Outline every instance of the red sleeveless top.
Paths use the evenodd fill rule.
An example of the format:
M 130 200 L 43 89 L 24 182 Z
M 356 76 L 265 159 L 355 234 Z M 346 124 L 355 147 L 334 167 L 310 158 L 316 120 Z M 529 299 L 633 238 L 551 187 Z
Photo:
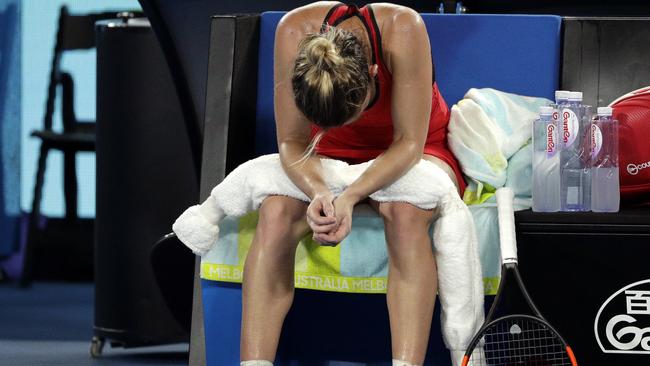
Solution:
M 361 20 L 369 34 L 372 50 L 372 63 L 378 65 L 378 71 L 375 81 L 377 87 L 374 99 L 356 121 L 345 125 L 328 130 L 316 147 L 316 152 L 321 155 L 345 161 L 352 164 L 364 162 L 375 158 L 388 149 L 392 142 L 393 136 L 393 127 L 391 105 L 392 76 L 383 61 L 380 32 L 371 6 L 367 5 L 362 8 L 352 5 L 338 4 L 329 11 L 324 21 L 324 26 L 336 26 L 345 20 L 355 16 Z M 446 135 L 450 112 L 434 81 L 432 88 L 432 105 L 428 133 L 423 153 L 437 157 L 449 165 L 454 170 L 462 194 L 466 186 L 456 159 L 448 148 Z M 321 130 L 316 125 L 312 125 L 312 138 Z

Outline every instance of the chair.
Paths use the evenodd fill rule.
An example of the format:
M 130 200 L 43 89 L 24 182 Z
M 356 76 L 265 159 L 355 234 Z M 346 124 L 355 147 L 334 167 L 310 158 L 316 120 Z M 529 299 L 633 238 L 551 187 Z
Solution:
M 81 15 L 70 15 L 66 6 L 62 6 L 60 10 L 56 40 L 51 66 L 50 79 L 47 92 L 46 107 L 42 129 L 33 131 L 30 135 L 41 140 L 33 198 L 32 208 L 29 218 L 27 238 L 23 262 L 23 270 L 20 280 L 21 286 L 28 286 L 31 282 L 34 251 L 34 243 L 36 235 L 39 230 L 39 221 L 46 163 L 50 150 L 58 150 L 62 152 L 64 157 L 64 177 L 65 219 L 66 223 L 74 223 L 78 220 L 77 205 L 76 152 L 95 152 L 95 123 L 91 121 L 81 121 L 76 118 L 74 110 L 74 82 L 70 73 L 61 70 L 61 58 L 66 51 L 91 49 L 95 47 L 95 39 L 94 26 L 96 21 L 104 19 L 118 18 L 117 12 L 110 12 L 92 13 Z M 55 111 L 55 103 L 59 86 L 61 86 L 61 107 L 63 130 L 59 132 L 54 130 L 52 125 Z
M 432 52 L 436 65 L 438 84 L 449 105 L 456 103 L 470 87 L 491 87 L 518 94 L 551 97 L 559 82 L 560 18 L 547 16 L 451 15 L 421 14 L 432 40 Z M 237 151 L 249 131 L 250 93 L 256 93 L 254 155 L 277 152 L 273 106 L 273 49 L 275 29 L 284 12 L 265 12 L 257 20 L 246 17 L 213 17 L 204 129 L 204 143 L 202 176 L 218 175 L 202 180 L 201 192 L 205 192 L 204 184 L 213 186 L 235 161 L 239 161 L 243 154 Z M 297 289 L 293 306 L 285 322 L 276 360 L 278 364 L 324 364 L 324 360 L 342 360 L 358 362 L 379 362 L 391 360 L 387 312 L 384 297 L 368 294 L 341 294 Z M 234 364 L 239 358 L 239 333 L 241 310 L 241 289 L 240 285 L 204 279 L 202 283 L 205 328 L 206 365 Z M 438 326 L 433 325 L 426 364 L 449 364 L 448 354 L 443 347 Z M 251 85 L 256 75 L 257 85 Z M 223 90 L 229 91 L 223 99 Z M 434 325 L 440 321 L 434 318 Z

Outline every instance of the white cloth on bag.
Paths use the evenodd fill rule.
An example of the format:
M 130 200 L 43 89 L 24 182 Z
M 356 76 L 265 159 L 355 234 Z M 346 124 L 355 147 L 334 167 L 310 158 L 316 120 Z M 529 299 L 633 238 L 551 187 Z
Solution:
M 532 122 L 538 115 L 539 107 L 548 105 L 551 101 L 545 98 L 531 97 L 508 93 L 489 88 L 476 89 L 472 88 L 465 94 L 464 98 L 451 108 L 448 139 L 449 147 L 459 162 L 464 174 L 476 181 L 488 184 L 496 188 L 506 185 L 507 173 L 511 158 L 530 140 L 532 132 Z

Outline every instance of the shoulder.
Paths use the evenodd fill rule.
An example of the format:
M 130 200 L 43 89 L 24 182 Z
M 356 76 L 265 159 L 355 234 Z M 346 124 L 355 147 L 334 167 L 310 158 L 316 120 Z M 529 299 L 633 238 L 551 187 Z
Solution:
M 426 27 L 421 16 L 417 11 L 405 6 L 387 3 L 377 3 L 371 5 L 374 14 L 382 36 L 385 42 L 404 34 L 411 34 L 415 33 L 420 34 L 426 34 Z
M 424 22 L 419 13 L 412 9 L 404 6 L 386 3 L 371 4 L 371 5 L 381 36 L 381 42 L 384 62 L 392 73 L 396 59 L 403 59 L 400 55 L 408 54 L 412 55 L 415 52 L 430 52 L 430 45 L 427 30 Z
M 340 3 L 332 1 L 320 1 L 297 8 L 286 13 L 279 22 L 275 32 L 274 51 L 274 63 L 277 73 L 276 77 L 283 80 L 289 80 L 294 65 L 299 43 L 304 39 L 307 34 L 320 32 L 323 21 L 328 11 L 334 6 Z
M 276 38 L 294 35 L 303 35 L 320 31 L 321 24 L 330 8 L 340 3 L 333 1 L 318 1 L 292 10 L 286 13 L 281 19 L 276 30 Z

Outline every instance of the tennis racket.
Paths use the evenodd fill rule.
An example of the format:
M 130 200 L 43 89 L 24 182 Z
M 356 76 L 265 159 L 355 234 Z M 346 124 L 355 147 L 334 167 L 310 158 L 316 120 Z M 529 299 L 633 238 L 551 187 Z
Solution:
M 513 202 L 514 198 L 513 191 L 509 188 L 502 188 L 496 191 L 502 263 L 501 280 L 495 299 L 484 323 L 470 343 L 461 366 L 578 366 L 572 350 L 567 344 L 563 338 L 544 318 L 530 297 L 521 278 L 518 268 Z M 504 293 L 516 292 L 512 285 L 505 286 L 513 281 L 518 285 L 519 293 L 531 309 L 531 314 L 525 314 L 507 313 L 495 319 L 495 314 L 503 312 L 499 305 Z

